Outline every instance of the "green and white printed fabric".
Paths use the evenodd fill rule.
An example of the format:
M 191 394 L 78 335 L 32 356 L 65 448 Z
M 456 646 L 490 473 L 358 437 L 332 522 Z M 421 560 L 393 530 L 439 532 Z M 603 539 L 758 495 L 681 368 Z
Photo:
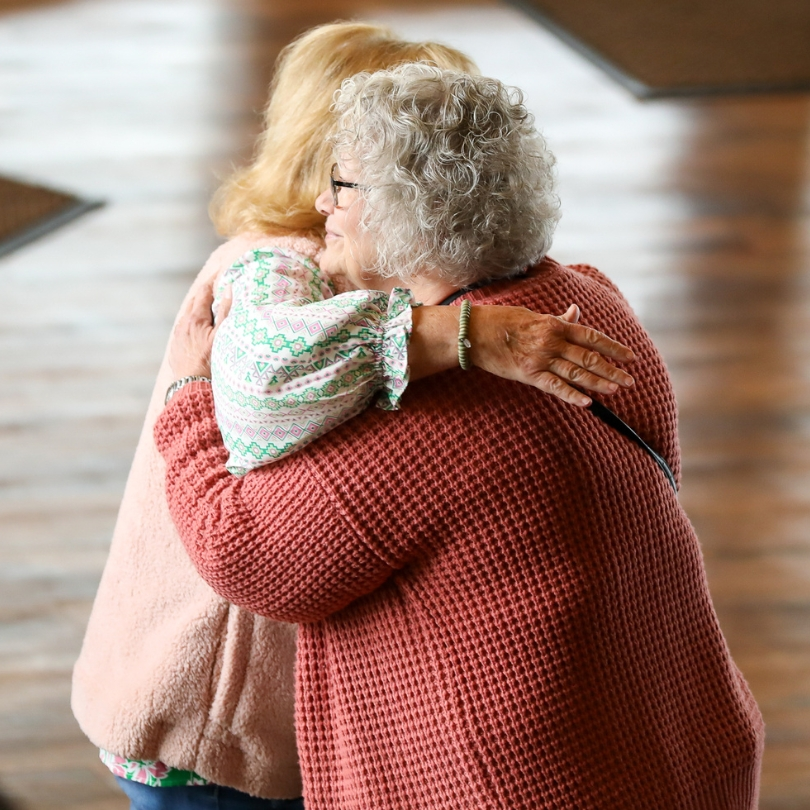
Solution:
M 170 787 L 202 785 L 207 785 L 208 781 L 193 771 L 169 767 L 160 761 L 127 759 L 113 754 L 100 748 L 100 757 L 102 762 L 118 777 L 153 787 Z
M 232 310 L 217 332 L 211 356 L 212 381 L 217 419 L 229 457 L 226 468 L 237 476 L 288 455 L 364 410 L 374 399 L 380 408 L 395 410 L 408 382 L 407 352 L 412 326 L 412 296 L 408 290 L 396 288 L 389 294 L 371 290 L 360 290 L 337 295 L 329 280 L 309 258 L 294 252 L 270 247 L 251 251 L 225 273 L 217 286 L 215 306 L 219 304 L 227 284 L 233 285 Z

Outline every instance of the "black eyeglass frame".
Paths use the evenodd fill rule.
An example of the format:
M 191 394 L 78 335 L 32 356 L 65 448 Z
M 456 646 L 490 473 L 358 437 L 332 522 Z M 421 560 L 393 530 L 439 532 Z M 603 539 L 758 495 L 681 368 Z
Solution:
M 362 185 L 358 183 L 354 183 L 335 179 L 334 176 L 335 171 L 338 167 L 338 163 L 334 163 L 330 171 L 330 186 L 333 199 L 333 203 L 336 208 L 340 208 L 338 195 L 339 193 L 339 188 L 361 189 Z

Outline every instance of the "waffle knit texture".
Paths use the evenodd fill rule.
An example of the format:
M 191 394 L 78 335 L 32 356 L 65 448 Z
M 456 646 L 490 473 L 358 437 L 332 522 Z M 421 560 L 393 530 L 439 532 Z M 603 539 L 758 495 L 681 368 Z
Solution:
M 711 603 L 697 539 L 667 480 L 650 456 L 589 413 L 529 388 L 474 371 L 456 370 L 412 384 L 400 412 L 370 409 L 294 455 L 237 479 L 228 475 L 209 385 L 189 384 L 166 408 L 156 424 L 155 439 L 167 463 L 167 497 L 182 540 L 201 575 L 229 600 L 275 619 L 299 623 L 296 731 L 308 810 L 402 810 L 493 807 L 569 810 L 755 810 L 764 730 L 759 711 L 727 648 Z M 583 309 L 583 321 L 633 347 L 635 387 L 612 396 L 610 406 L 679 472 L 675 401 L 664 363 L 618 291 L 592 268 L 543 262 L 524 280 L 499 283 L 467 294 L 473 302 L 523 305 L 540 312 L 562 312 L 574 301 Z
M 293 724 L 295 627 L 266 619 L 240 609 L 215 593 L 201 578 L 188 559 L 168 511 L 164 487 L 166 467 L 154 443 L 153 429 L 173 374 L 165 357 L 158 375 L 124 493 L 108 557 L 73 676 L 72 709 L 84 733 L 98 746 L 117 756 L 137 760 L 158 760 L 169 766 L 195 772 L 214 782 L 265 798 L 292 798 L 302 795 Z M 308 239 L 244 234 L 218 247 L 193 283 L 186 300 L 245 253 L 260 246 L 280 246 L 315 257 L 323 246 Z

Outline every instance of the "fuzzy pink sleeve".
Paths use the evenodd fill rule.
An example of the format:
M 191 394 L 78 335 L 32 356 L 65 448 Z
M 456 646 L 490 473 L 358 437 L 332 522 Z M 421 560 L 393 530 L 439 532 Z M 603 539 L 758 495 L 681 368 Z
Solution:
M 380 586 L 390 575 L 393 569 L 365 544 L 340 516 L 316 478 L 311 474 L 304 454 L 298 454 L 237 478 L 225 470 L 227 455 L 215 420 L 211 386 L 197 383 L 184 387 L 164 410 L 154 427 L 155 443 L 167 462 L 166 489 L 169 508 L 185 548 L 200 574 L 218 594 L 241 607 L 283 622 L 300 623 L 320 620 Z

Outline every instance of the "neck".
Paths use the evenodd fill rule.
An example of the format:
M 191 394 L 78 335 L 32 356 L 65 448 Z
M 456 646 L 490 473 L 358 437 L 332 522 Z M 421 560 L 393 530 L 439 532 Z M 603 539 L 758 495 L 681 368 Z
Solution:
M 420 280 L 418 283 L 412 284 L 410 288 L 415 300 L 425 305 L 438 305 L 449 296 L 458 291 L 457 287 L 445 281 L 435 280 Z
M 440 304 L 444 299 L 456 292 L 458 288 L 442 280 L 422 278 L 417 278 L 409 284 L 397 278 L 383 279 L 377 278 L 372 287 L 389 293 L 395 287 L 402 287 L 410 289 L 416 301 L 427 306 Z

